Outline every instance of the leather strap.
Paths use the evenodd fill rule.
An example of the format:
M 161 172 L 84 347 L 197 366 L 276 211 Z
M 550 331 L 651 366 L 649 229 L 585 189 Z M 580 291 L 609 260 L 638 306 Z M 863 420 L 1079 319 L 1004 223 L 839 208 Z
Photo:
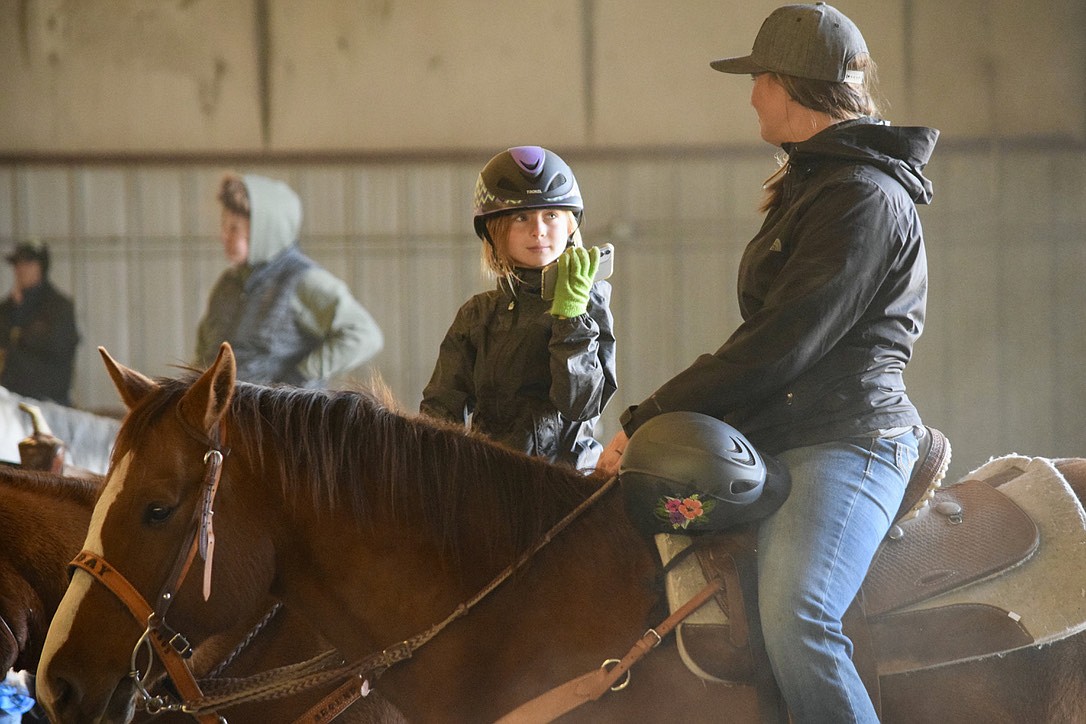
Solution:
M 294 724 L 324 724 L 332 721 L 345 711 L 358 700 L 369 693 L 368 681 L 361 675 L 354 675 L 344 682 L 295 720 Z
M 717 592 L 722 584 L 720 578 L 715 578 L 658 626 L 647 631 L 620 661 L 611 660 L 600 667 L 563 684 L 520 706 L 498 720 L 496 724 L 526 724 L 549 722 L 590 701 L 596 700 L 609 690 L 620 690 L 628 684 L 630 668 L 654 648 L 683 620 L 699 608 Z M 625 675 L 627 679 L 616 687 L 615 683 Z M 606 668 L 607 663 L 616 663 L 610 670 Z
M 223 458 L 222 452 L 216 447 L 208 450 L 204 457 L 206 468 L 202 489 L 201 503 L 194 508 L 192 524 L 183 545 L 179 548 L 177 557 L 166 580 L 156 600 L 155 615 L 162 620 L 186 577 L 196 554 L 200 553 L 204 563 L 203 593 L 205 601 L 209 598 L 214 547 L 213 518 L 213 505 L 221 477 Z
M 128 580 L 101 557 L 83 549 L 72 562 L 72 565 L 85 571 L 111 591 L 129 610 L 138 623 L 147 627 L 149 639 L 184 701 L 199 699 L 204 695 L 183 658 L 189 651 L 189 644 L 181 635 L 169 629 L 161 618 L 157 618 L 148 604 Z M 216 714 L 193 715 L 203 724 L 214 724 L 219 721 Z

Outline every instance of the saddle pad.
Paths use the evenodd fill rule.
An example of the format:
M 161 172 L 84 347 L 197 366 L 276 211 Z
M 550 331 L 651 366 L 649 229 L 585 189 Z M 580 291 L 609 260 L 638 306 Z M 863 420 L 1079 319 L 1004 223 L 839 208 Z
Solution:
M 1038 528 L 1028 515 L 1002 492 L 980 480 L 965 480 L 936 492 L 932 501 L 915 518 L 897 524 L 901 538 L 885 540 L 875 555 L 863 587 L 865 613 L 871 618 L 994 575 L 1019 564 L 1036 550 L 1038 543 Z
M 665 591 L 670 611 L 676 611 L 706 585 L 707 581 L 696 555 L 687 555 L 665 575 Z M 705 680 L 728 684 L 734 682 L 716 677 L 703 669 L 689 652 L 683 637 L 684 629 L 688 624 L 694 627 L 714 626 L 723 627 L 729 625 L 728 617 L 714 598 L 699 608 L 678 625 L 675 632 L 677 646 L 681 659 L 691 671 Z M 690 536 L 678 534 L 657 534 L 654 539 L 662 561 L 665 567 L 678 555 L 692 544 Z
M 1033 647 L 1048 644 L 1086 629 L 1086 512 L 1065 479 L 1050 460 L 1012 455 L 992 460 L 966 476 L 962 480 L 1003 480 L 1018 467 L 1022 472 L 1003 482 L 999 489 L 1019 505 L 1039 526 L 1041 542 L 1039 549 L 1029 560 L 999 576 L 971 584 L 902 609 L 906 611 L 919 611 L 960 604 L 983 604 L 1006 610 L 1034 639 Z

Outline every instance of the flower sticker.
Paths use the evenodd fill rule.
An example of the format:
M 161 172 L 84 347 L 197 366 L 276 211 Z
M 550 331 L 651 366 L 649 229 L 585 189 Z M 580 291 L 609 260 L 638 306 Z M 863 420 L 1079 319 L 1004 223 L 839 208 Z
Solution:
M 674 530 L 685 529 L 691 526 L 704 525 L 707 521 L 706 515 L 715 507 L 716 501 L 711 499 L 702 500 L 700 494 L 696 493 L 689 496 L 678 498 L 667 496 L 662 497 L 655 508 L 655 513 L 658 518 L 670 524 Z

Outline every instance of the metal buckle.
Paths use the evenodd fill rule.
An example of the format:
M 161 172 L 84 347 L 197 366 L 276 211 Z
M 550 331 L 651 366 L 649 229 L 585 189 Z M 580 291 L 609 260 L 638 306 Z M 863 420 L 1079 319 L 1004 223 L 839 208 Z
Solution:
M 615 692 L 620 691 L 627 687 L 629 685 L 631 678 L 631 673 L 628 668 L 625 672 L 625 677 L 623 681 L 610 687 L 610 690 Z M 602 663 L 600 668 L 606 670 L 609 665 L 616 665 L 622 662 L 620 659 L 607 659 Z

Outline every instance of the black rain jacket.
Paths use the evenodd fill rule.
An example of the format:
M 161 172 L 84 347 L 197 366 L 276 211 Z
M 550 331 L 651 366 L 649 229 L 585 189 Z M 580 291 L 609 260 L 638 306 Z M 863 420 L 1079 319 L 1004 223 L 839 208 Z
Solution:
M 39 400 L 50 400 L 70 407 L 70 394 L 76 349 L 80 338 L 77 329 L 73 301 L 44 278 L 41 283 L 23 292 L 23 302 L 18 304 L 9 296 L 0 303 L 0 383 L 14 393 Z
M 648 419 L 664 411 L 683 410 L 705 413 L 726 420 L 746 435 L 757 448 L 770 453 L 922 422 L 906 392 L 902 374 L 924 325 L 928 280 L 923 235 L 915 204 L 930 202 L 933 187 L 923 174 L 939 132 L 922 127 L 898 127 L 866 118 L 837 124 L 800 143 L 783 146 L 789 157 L 780 204 L 769 211 L 758 234 L 747 246 L 739 267 L 738 294 L 743 323 L 715 354 L 705 354 L 621 418 L 628 435 Z
M 540 270 L 517 269 L 518 281 L 511 290 L 503 281 L 496 289 L 475 295 L 460 308 L 443 341 L 431 380 L 424 390 L 421 411 L 437 418 L 464 424 L 514 449 L 582 470 L 593 468 L 603 448 L 593 435 L 595 424 L 617 388 L 613 322 L 609 307 L 611 287 L 606 280 L 593 283 L 586 314 L 564 320 L 548 314 L 551 303 L 540 298 Z

